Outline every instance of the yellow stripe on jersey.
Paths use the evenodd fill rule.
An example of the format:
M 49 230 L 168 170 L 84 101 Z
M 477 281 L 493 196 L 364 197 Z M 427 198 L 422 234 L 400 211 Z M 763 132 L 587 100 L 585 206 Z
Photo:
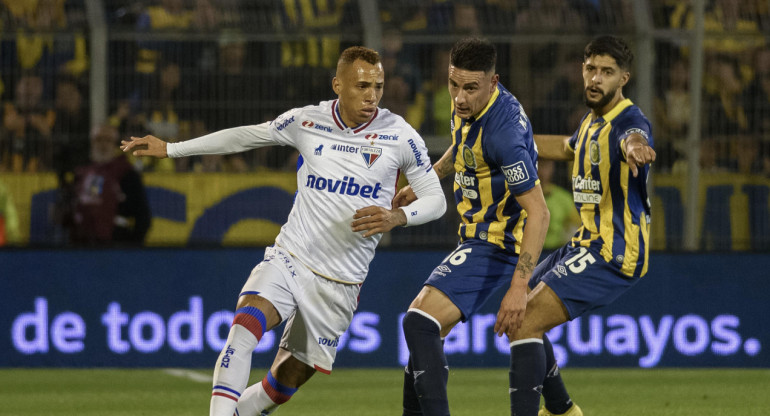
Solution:
M 647 273 L 649 261 L 649 238 L 650 226 L 647 222 L 647 216 L 645 215 L 640 216 L 640 221 L 642 234 L 642 238 L 646 248 L 644 255 L 644 264 L 640 275 L 643 276 Z
M 621 272 L 627 275 L 633 275 L 636 268 L 636 264 L 639 253 L 639 248 L 638 244 L 626 244 L 623 263 L 621 267 Z M 629 204 L 626 204 L 624 208 L 623 220 L 625 229 L 624 234 L 624 239 L 627 243 L 639 237 L 639 226 L 633 224 L 632 215 Z M 624 196 L 624 200 L 628 200 L 628 174 L 629 170 L 626 162 L 621 162 L 621 186 Z
M 603 247 L 600 253 L 608 263 L 613 257 L 612 252 L 614 231 L 612 214 L 614 211 L 612 195 L 612 188 L 606 185 L 606 191 L 602 197 L 600 204 L 600 226 L 599 233 L 604 243 Z M 600 150 L 600 160 L 599 164 L 600 180 L 602 184 L 610 184 L 609 172 L 610 168 L 609 138 L 609 134 L 611 130 L 611 121 L 604 124 L 597 138 Z M 609 213 L 609 215 L 601 215 L 601 213 Z M 590 157 L 590 151 L 585 153 Z M 585 166 L 591 166 L 590 164 Z

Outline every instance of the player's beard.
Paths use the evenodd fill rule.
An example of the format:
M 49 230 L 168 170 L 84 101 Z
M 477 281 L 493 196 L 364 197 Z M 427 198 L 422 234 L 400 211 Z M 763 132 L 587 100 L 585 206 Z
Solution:
M 602 97 L 595 101 L 591 101 L 588 97 L 588 87 L 584 91 L 584 101 L 586 106 L 594 110 L 604 108 L 608 104 L 609 104 L 615 95 L 617 89 L 615 89 L 606 93 L 602 93 Z

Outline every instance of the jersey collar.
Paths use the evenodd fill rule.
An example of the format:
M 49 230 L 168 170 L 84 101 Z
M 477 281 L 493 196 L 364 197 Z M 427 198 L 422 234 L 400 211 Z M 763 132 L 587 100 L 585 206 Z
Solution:
M 593 123 L 600 122 L 606 122 L 610 121 L 616 117 L 624 110 L 629 106 L 633 105 L 632 101 L 628 98 L 626 98 L 621 101 L 612 109 L 604 115 L 600 117 L 593 121 Z
M 334 120 L 338 127 L 342 130 L 346 130 L 348 127 L 344 122 L 339 111 L 338 99 L 333 101 L 332 111 L 332 115 Z M 367 122 L 362 124 L 358 126 L 353 129 L 353 133 L 357 133 L 362 131 L 368 127 L 379 114 L 379 108 L 375 108 L 375 112 L 371 118 Z

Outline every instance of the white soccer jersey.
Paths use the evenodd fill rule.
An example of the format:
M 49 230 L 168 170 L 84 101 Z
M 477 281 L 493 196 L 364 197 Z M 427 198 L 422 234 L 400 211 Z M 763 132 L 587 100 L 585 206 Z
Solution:
M 337 99 L 315 105 L 291 110 L 278 117 L 267 126 L 268 138 L 263 125 L 238 128 L 251 130 L 237 131 L 237 143 L 226 149 L 209 140 L 210 146 L 204 150 L 202 146 L 185 148 L 187 142 L 169 144 L 168 155 L 174 157 L 204 153 L 226 153 L 273 144 L 287 145 L 296 148 L 301 153 L 301 164 L 297 172 L 298 190 L 293 207 L 276 240 L 277 244 L 286 249 L 313 271 L 327 278 L 348 283 L 360 283 L 364 281 L 381 234 L 367 238 L 352 230 L 351 224 L 355 210 L 373 205 L 389 209 L 397 188 L 399 173 L 403 171 L 410 183 L 432 173 L 432 167 L 422 137 L 399 116 L 380 108 L 368 123 L 353 128 L 346 126 L 340 116 Z M 222 131 L 232 138 L 236 129 Z

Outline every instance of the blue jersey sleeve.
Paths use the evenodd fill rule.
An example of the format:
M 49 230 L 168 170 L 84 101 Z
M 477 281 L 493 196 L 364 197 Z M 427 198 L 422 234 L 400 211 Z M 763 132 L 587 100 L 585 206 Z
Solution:
M 621 156 L 625 158 L 622 152 L 622 148 L 621 144 L 630 134 L 638 133 L 647 140 L 648 144 L 652 147 L 654 147 L 652 132 L 650 123 L 639 110 L 635 108 L 636 111 L 630 111 L 629 114 L 623 116 L 613 128 L 611 136 L 615 138 L 615 144 Z
M 512 194 L 517 195 L 528 191 L 538 183 L 538 179 L 536 166 L 537 154 L 534 148 L 534 143 L 532 133 L 532 127 L 527 117 L 518 111 L 500 123 L 485 137 L 486 149 L 488 159 L 497 165 L 505 178 L 506 183 Z

